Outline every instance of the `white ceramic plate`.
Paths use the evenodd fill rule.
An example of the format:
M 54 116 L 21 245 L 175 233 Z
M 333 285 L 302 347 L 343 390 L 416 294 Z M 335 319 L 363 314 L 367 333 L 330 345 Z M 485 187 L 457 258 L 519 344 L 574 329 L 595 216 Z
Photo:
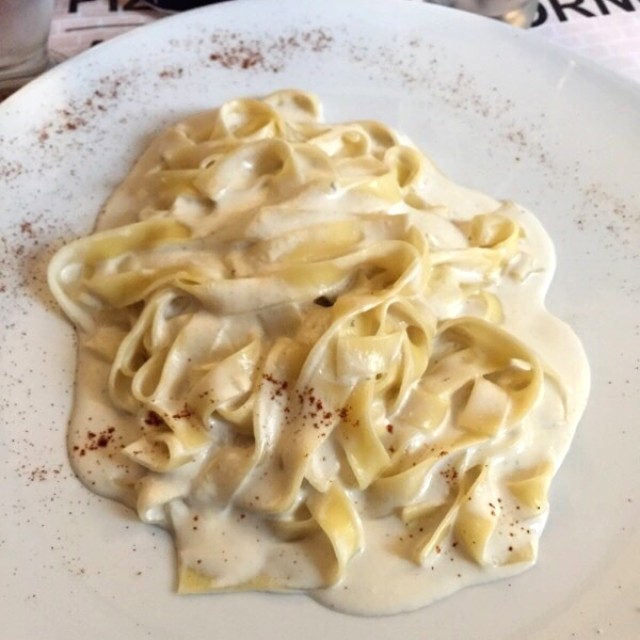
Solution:
M 640 219 L 640 93 L 633 87 L 524 33 L 478 17 L 425 5 L 394 0 L 302 3 L 295 0 L 233 2 L 163 20 L 96 48 L 60 66 L 6 101 L 0 108 L 0 635 L 8 640 L 52 639 L 133 640 L 296 638 L 345 638 L 458 640 L 536 640 L 605 637 L 628 640 L 640 637 L 639 449 Z M 327 119 L 379 118 L 406 131 L 457 181 L 499 196 L 515 198 L 538 213 L 558 245 L 558 272 L 548 299 L 551 310 L 572 323 L 584 341 L 593 367 L 593 394 L 571 451 L 553 487 L 551 515 L 537 568 L 511 580 L 469 589 L 420 612 L 381 619 L 363 619 L 330 612 L 304 597 L 256 594 L 192 597 L 175 596 L 172 544 L 164 533 L 138 523 L 131 513 L 88 492 L 71 473 L 63 444 L 74 376 L 73 336 L 48 295 L 44 275 L 48 257 L 61 242 L 89 230 L 101 205 L 158 127 L 192 112 L 240 95 L 265 93 L 285 86 L 315 91 L 325 103 Z

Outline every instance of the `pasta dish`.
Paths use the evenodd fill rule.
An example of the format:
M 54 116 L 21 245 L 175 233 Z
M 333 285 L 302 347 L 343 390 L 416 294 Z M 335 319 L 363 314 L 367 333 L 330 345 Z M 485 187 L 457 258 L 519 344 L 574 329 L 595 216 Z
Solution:
M 514 203 L 499 201 L 452 183 L 410 140 L 384 124 L 368 120 L 327 125 L 319 101 L 311 94 L 286 89 L 262 98 L 235 99 L 210 112 L 195 115 L 160 133 L 110 199 L 93 234 L 62 247 L 50 263 L 49 282 L 54 296 L 79 333 L 79 356 L 75 403 L 69 431 L 69 451 L 75 470 L 88 488 L 135 508 L 142 521 L 167 528 L 175 538 L 181 593 L 240 590 L 305 591 L 328 606 L 356 613 L 390 613 L 420 607 L 463 586 L 519 572 L 534 562 L 547 515 L 549 485 L 567 449 L 588 395 L 588 367 L 580 343 L 569 328 L 544 308 L 544 296 L 554 269 L 553 247 L 535 216 Z

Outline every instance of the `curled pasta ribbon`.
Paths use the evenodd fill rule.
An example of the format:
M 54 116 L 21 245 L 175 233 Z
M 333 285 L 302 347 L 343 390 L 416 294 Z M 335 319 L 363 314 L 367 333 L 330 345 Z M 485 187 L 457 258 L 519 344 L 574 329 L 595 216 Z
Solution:
M 438 360 L 427 374 L 425 381 L 427 389 L 440 396 L 450 396 L 467 385 L 471 385 L 469 397 L 458 418 L 458 424 L 465 429 L 488 435 L 495 434 L 507 419 L 513 424 L 519 424 L 534 407 L 541 394 L 544 375 L 543 368 L 537 356 L 520 341 L 495 325 L 478 318 L 467 317 L 445 321 L 439 328 L 441 338 L 455 345 L 454 350 Z
M 338 440 L 344 449 L 346 456 L 360 489 L 366 489 L 391 463 L 390 457 L 379 436 L 372 421 L 370 409 L 373 398 L 374 384 L 371 380 L 357 386 L 354 390 L 349 399 L 348 405 L 350 409 L 348 421 L 343 421 L 338 432 Z
M 414 548 L 414 560 L 419 564 L 423 564 L 429 556 L 438 551 L 439 546 L 453 526 L 465 527 L 467 523 L 459 526 L 457 521 L 462 504 L 467 500 L 477 486 L 483 479 L 486 474 L 486 467 L 478 465 L 466 471 L 459 484 L 456 492 L 450 500 L 441 504 L 419 504 L 403 508 L 402 517 L 405 522 L 413 525 L 422 534 Z M 489 535 L 481 528 L 476 532 L 479 536 L 478 541 L 481 547 Z
M 398 451 L 387 468 L 371 486 L 371 493 L 372 505 L 377 515 L 383 515 L 411 504 L 427 489 L 433 477 L 433 470 L 445 460 L 453 458 L 478 442 L 478 438 L 466 434 L 453 439 L 423 445 L 414 449 L 407 447 Z
M 335 555 L 336 565 L 329 584 L 333 584 L 339 581 L 342 577 L 350 560 L 362 549 L 364 542 L 360 519 L 351 501 L 345 492 L 337 484 L 333 484 L 327 492 L 313 494 L 307 501 L 307 506 L 312 516 L 329 539 Z
M 554 472 L 553 466 L 548 462 L 544 462 L 527 469 L 523 470 L 519 473 L 511 475 L 507 480 L 506 484 L 509 490 L 523 508 L 527 510 L 525 515 L 533 516 L 537 515 L 548 508 L 548 494 L 550 485 Z
M 525 527 L 514 527 L 515 521 L 511 522 L 508 531 L 509 544 L 499 553 L 490 543 L 496 537 L 500 519 L 498 511 L 504 508 L 503 499 L 495 495 L 495 482 L 492 484 L 493 466 L 485 464 L 472 466 L 464 472 L 457 486 L 443 503 L 417 503 L 402 509 L 401 514 L 410 531 L 415 532 L 417 540 L 411 549 L 412 559 L 421 566 L 430 558 L 433 562 L 442 552 L 446 539 L 475 563 L 482 566 L 507 565 L 531 562 L 535 556 L 537 542 L 529 536 L 516 536 L 513 530 L 526 531 Z M 551 470 L 547 465 L 518 476 L 516 480 L 508 480 L 516 498 L 515 507 L 520 522 L 543 515 Z M 535 506 L 535 512 L 529 511 L 525 513 L 521 509 Z
M 90 333 L 94 328 L 94 320 L 96 313 L 100 308 L 100 293 L 104 293 L 107 302 L 122 306 L 130 305 L 131 297 L 130 286 L 137 290 L 143 287 L 135 275 L 127 273 L 133 279 L 129 282 L 124 277 L 112 280 L 112 286 L 96 291 L 92 291 L 91 281 L 95 279 L 100 283 L 102 266 L 125 255 L 160 247 L 166 244 L 181 242 L 191 234 L 183 224 L 170 220 L 162 219 L 135 223 L 124 228 L 105 231 L 71 242 L 56 253 L 49 266 L 48 273 L 48 282 L 53 293 L 66 314 L 77 326 Z
M 189 390 L 189 404 L 197 414 L 203 424 L 208 424 L 216 412 L 236 428 L 244 433 L 252 433 L 253 396 L 252 392 L 257 382 L 258 367 L 261 360 L 261 342 L 257 338 L 238 350 L 233 352 L 225 358 L 210 365 L 199 379 Z
M 133 461 L 152 471 L 160 473 L 169 471 L 189 461 L 198 450 L 198 448 L 189 448 L 185 446 L 185 439 L 178 437 L 172 432 L 166 432 L 146 436 L 128 445 L 123 449 L 123 453 Z

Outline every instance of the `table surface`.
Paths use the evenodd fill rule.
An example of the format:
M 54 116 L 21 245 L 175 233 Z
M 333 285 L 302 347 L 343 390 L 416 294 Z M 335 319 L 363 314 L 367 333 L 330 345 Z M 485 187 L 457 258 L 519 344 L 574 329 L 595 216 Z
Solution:
M 531 29 L 536 35 L 577 52 L 624 76 L 640 83 L 640 3 L 633 0 L 540 0 L 537 16 Z M 103 41 L 142 25 L 163 18 L 165 14 L 151 8 L 142 0 L 55 0 L 55 15 L 51 32 L 50 47 L 54 54 L 68 58 Z M 416 2 L 423 0 L 406 0 Z

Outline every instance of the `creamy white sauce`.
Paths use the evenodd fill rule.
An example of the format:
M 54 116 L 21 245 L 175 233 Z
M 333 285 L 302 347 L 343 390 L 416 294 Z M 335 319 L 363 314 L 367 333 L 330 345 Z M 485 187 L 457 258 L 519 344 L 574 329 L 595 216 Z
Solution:
M 262 515 L 261 506 L 287 478 L 274 468 L 254 467 L 231 499 L 223 495 L 224 483 L 215 487 L 200 480 L 218 446 L 232 439 L 222 419 L 213 420 L 211 444 L 182 465 L 165 473 L 151 473 L 122 453 L 122 448 L 155 428 L 156 416 L 148 411 L 134 417 L 114 407 L 106 388 L 110 364 L 98 352 L 109 351 L 118 338 L 108 332 L 80 345 L 75 405 L 69 432 L 70 456 L 77 474 L 91 490 L 137 508 L 142 520 L 173 529 L 181 565 L 217 579 L 217 588 L 232 590 L 262 574 L 269 575 L 279 589 L 302 590 L 331 608 L 362 615 L 390 614 L 420 608 L 461 588 L 518 573 L 532 564 L 548 513 L 546 506 L 537 514 L 522 515 L 519 504 L 500 483 L 500 479 L 546 461 L 555 471 L 564 457 L 585 404 L 589 386 L 589 368 L 580 342 L 568 326 L 545 310 L 544 297 L 555 269 L 554 252 L 549 238 L 533 215 L 519 208 L 512 214 L 524 231 L 533 269 L 523 281 L 505 274 L 493 289 L 502 303 L 505 329 L 538 354 L 546 369 L 545 392 L 523 424 L 503 431 L 491 441 L 444 457 L 435 464 L 429 483 L 416 498 L 445 496 L 455 483 L 452 475 L 463 460 L 465 469 L 491 458 L 500 472 L 497 480 L 486 483 L 468 499 L 471 511 L 497 521 L 486 552 L 489 561 L 484 567 L 473 561 L 450 534 L 445 536 L 421 566 L 410 559 L 414 537 L 419 535 L 393 514 L 375 518 L 376 510 L 364 491 L 348 486 L 347 491 L 361 517 L 365 545 L 348 563 L 338 583 L 330 587 L 333 552 L 329 539 L 320 531 L 291 542 L 274 533 L 273 523 Z M 453 218 L 458 213 L 491 209 L 496 203 L 486 197 L 461 188 L 440 177 L 432 177 L 422 194 L 426 199 L 449 204 Z M 344 455 L 335 443 L 327 440 L 308 471 L 308 482 L 325 491 L 328 481 L 345 462 Z M 280 312 L 264 315 L 264 331 L 293 335 L 309 305 L 295 302 Z M 438 215 L 430 222 L 415 222 L 427 236 L 431 231 L 451 248 L 465 240 L 454 228 L 440 229 Z M 241 315 L 220 321 L 215 339 L 232 341 L 246 329 Z M 448 317 L 474 312 L 472 308 L 443 297 L 426 302 Z M 113 197 L 118 206 L 100 223 L 107 228 L 131 205 L 122 189 Z M 323 309 L 315 309 L 307 319 L 309 336 L 314 336 L 325 323 Z M 510 554 L 528 544 L 534 551 L 532 557 L 510 564 Z M 248 442 L 246 451 L 237 450 L 237 464 L 228 466 L 230 476 L 245 463 L 252 450 Z M 278 430 L 286 428 L 287 405 L 274 393 L 273 404 L 280 402 Z M 239 292 L 235 302 L 240 308 L 253 302 L 251 295 Z M 267 300 L 279 292 L 268 287 L 262 292 Z M 416 435 L 418 445 L 429 440 L 422 434 Z M 335 428 L 335 418 L 327 419 L 327 428 Z M 213 326 L 203 321 L 203 332 Z M 269 583 L 255 588 L 272 589 Z M 278 224 L 265 215 L 269 225 Z

